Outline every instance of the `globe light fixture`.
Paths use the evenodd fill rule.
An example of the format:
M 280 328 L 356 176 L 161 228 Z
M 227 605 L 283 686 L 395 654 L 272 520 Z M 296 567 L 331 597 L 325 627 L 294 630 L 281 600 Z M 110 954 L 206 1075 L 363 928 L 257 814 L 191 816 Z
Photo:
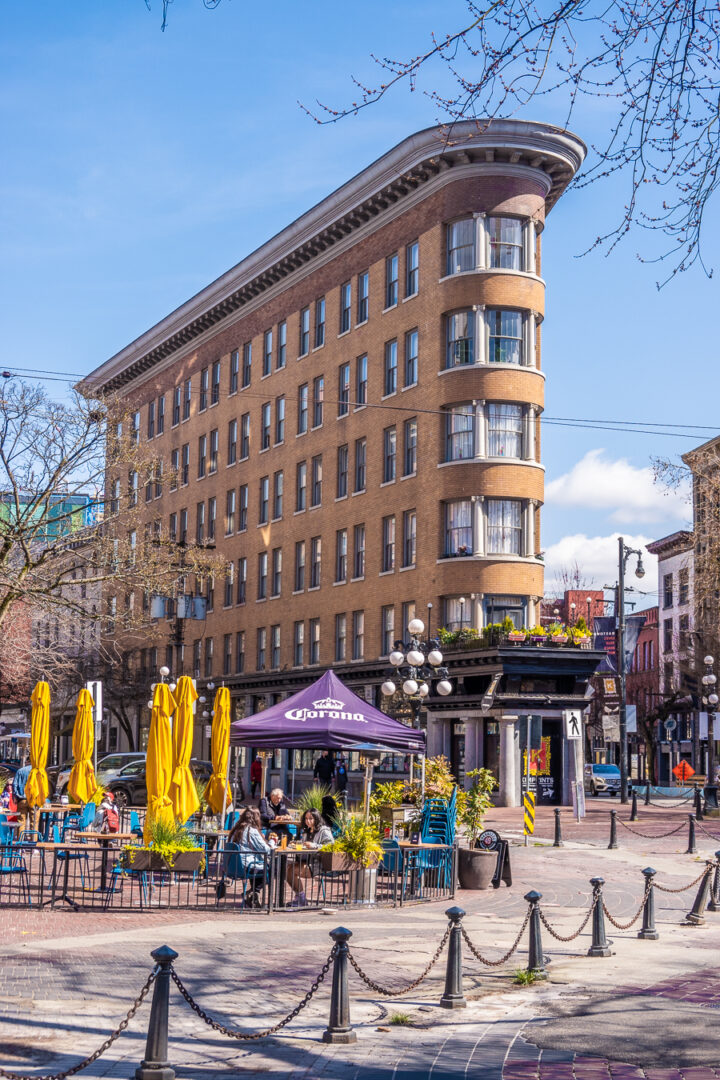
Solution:
M 198 698 L 199 703 L 203 704 L 206 703 L 207 699 L 204 695 L 200 695 Z
M 418 636 L 422 634 L 425 629 L 425 625 L 422 620 L 416 618 L 411 620 L 408 624 L 408 630 L 411 635 Z
M 447 679 L 443 679 L 438 683 L 436 688 L 438 693 L 443 696 L 448 696 L 452 691 L 452 685 Z
M 422 665 L 425 658 L 423 653 L 417 649 L 410 649 L 407 654 L 407 661 L 411 666 L 418 667 Z
M 408 695 L 415 695 L 418 691 L 418 683 L 413 679 L 407 679 L 403 684 L 403 691 Z
M 149 709 L 152 709 L 153 707 L 153 701 L 149 699 L 147 704 Z
M 710 655 L 708 655 L 704 657 L 704 661 L 705 665 L 710 666 L 714 665 L 714 658 Z
M 215 689 L 215 683 L 211 681 L 207 683 L 207 689 L 211 691 Z
M 713 693 L 708 696 L 708 700 L 709 704 L 713 706 L 713 707 L 717 705 L 719 700 L 717 693 Z
M 441 652 L 437 649 L 432 649 L 428 654 L 427 658 L 429 663 L 434 667 L 439 666 L 443 661 L 443 656 Z
M 157 684 L 158 683 L 154 682 L 150 684 L 150 688 L 152 692 L 154 692 L 157 686 Z
M 429 686 L 425 683 L 421 683 L 418 689 L 418 695 L 422 698 L 428 697 L 429 692 Z
M 397 650 L 393 650 L 389 655 L 389 662 L 395 667 L 399 667 L 403 663 L 405 658 L 402 652 Z
M 388 696 L 393 695 L 396 691 L 396 687 L 395 683 L 390 680 L 386 680 L 382 685 L 381 688 L 383 695 Z
M 178 685 L 174 682 L 170 682 L 169 687 L 170 691 L 173 692 L 176 690 L 176 685 Z
M 162 665 L 159 670 L 160 675 L 164 678 L 170 675 L 170 671 L 169 667 Z

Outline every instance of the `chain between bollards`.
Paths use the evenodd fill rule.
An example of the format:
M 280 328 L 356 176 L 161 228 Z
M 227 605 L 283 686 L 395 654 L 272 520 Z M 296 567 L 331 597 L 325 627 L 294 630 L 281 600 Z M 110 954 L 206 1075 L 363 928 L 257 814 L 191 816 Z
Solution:
M 446 915 L 450 921 L 451 926 L 449 940 L 446 970 L 445 988 L 439 1003 L 441 1007 L 448 1009 L 465 1008 L 467 1003 L 463 993 L 462 970 L 462 920 L 465 914 L 464 910 L 458 907 L 452 907 L 446 911 Z
M 529 919 L 529 938 L 527 971 L 539 978 L 546 978 L 545 964 L 546 960 L 543 952 L 539 903 L 542 897 L 539 892 L 532 890 L 523 897 L 530 906 Z
M 687 925 L 699 926 L 705 924 L 705 911 L 708 905 L 708 896 L 710 889 L 710 884 L 714 863 L 708 860 L 706 863 L 706 871 L 702 876 L 692 909 L 686 916 L 685 921 Z
M 173 961 L 177 958 L 178 954 L 166 945 L 153 951 L 151 955 L 157 966 L 146 1044 L 145 1058 L 135 1072 L 135 1080 L 175 1080 L 175 1071 L 168 1061 L 168 1031 L 169 993 Z
M 610 817 L 611 821 L 610 826 L 610 838 L 608 846 L 608 849 L 618 849 L 617 836 L 617 811 L 613 809 L 610 812 Z
M 343 927 L 339 927 L 329 933 L 336 947 L 334 962 L 329 1020 L 327 1029 L 323 1032 L 322 1041 L 328 1043 L 348 1044 L 357 1042 L 357 1036 L 351 1025 L 348 980 L 348 957 L 349 949 L 348 942 L 353 932 Z
M 594 877 L 589 881 L 593 888 L 592 942 L 587 955 L 594 957 L 603 957 L 611 955 L 610 943 L 608 942 L 605 929 L 603 896 L 602 891 L 605 880 L 601 877 Z
M 642 871 L 645 881 L 645 900 L 643 910 L 643 921 L 641 930 L 637 934 L 638 938 L 645 940 L 656 940 L 660 937 L 655 925 L 654 880 L 656 872 L 654 868 L 648 867 Z
M 637 793 L 634 787 L 632 793 L 631 813 L 630 817 L 630 821 L 638 821 L 638 814 Z
M 554 810 L 555 819 L 554 826 L 554 840 L 553 847 L 560 847 L 564 846 L 563 842 L 561 825 L 560 810 L 557 806 Z

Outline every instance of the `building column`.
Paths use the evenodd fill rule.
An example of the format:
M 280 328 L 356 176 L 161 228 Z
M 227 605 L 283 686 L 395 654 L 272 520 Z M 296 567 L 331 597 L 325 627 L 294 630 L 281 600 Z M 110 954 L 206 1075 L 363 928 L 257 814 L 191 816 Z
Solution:
M 500 721 L 500 752 L 499 775 L 499 805 L 509 807 L 519 806 L 518 787 L 518 746 L 515 720 L 502 717 Z

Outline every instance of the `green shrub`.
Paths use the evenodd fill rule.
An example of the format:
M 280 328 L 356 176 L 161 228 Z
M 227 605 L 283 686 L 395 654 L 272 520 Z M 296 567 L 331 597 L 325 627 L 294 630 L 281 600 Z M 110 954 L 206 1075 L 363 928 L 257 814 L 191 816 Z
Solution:
M 296 807 L 300 812 L 302 816 L 307 810 L 312 809 L 321 812 L 323 798 L 331 794 L 331 790 L 329 786 L 316 782 L 310 787 L 305 789 L 299 796 L 296 801 Z
M 361 867 L 366 868 L 377 864 L 383 853 L 383 848 L 378 830 L 374 824 L 370 823 L 366 824 L 362 817 L 354 817 L 349 819 L 342 833 L 332 843 L 325 846 L 322 850 L 337 853 L 344 853 Z

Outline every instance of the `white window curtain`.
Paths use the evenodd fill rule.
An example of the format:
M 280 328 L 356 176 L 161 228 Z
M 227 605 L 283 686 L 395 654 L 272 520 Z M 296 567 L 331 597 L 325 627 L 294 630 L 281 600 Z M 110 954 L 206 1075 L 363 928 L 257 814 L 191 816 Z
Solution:
M 488 456 L 521 459 L 523 455 L 523 409 L 521 405 L 511 404 L 490 403 L 487 407 L 488 437 Z
M 447 413 L 447 438 L 446 461 L 459 461 L 473 458 L 475 454 L 475 414 L 473 404 L 469 402 L 454 406 Z
M 522 502 L 518 500 L 488 499 L 486 503 L 487 511 L 487 551 L 491 554 L 522 554 Z
M 446 505 L 446 537 L 445 541 L 446 555 L 450 556 L 467 555 L 473 555 L 473 526 L 472 499 L 451 502 Z

